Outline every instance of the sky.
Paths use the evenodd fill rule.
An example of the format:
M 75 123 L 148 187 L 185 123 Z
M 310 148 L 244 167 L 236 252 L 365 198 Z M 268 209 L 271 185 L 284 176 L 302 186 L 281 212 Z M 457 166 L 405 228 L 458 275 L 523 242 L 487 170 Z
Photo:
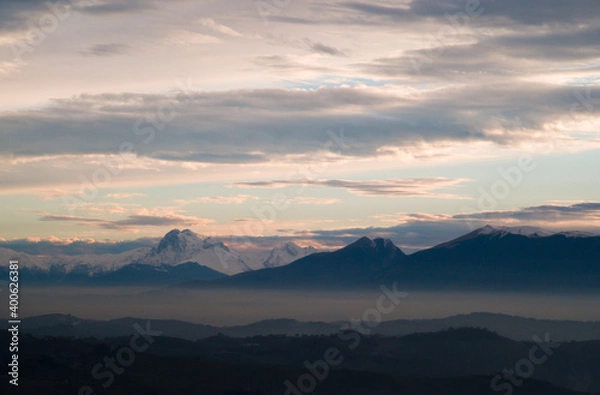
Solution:
M 330 245 L 365 234 L 386 236 L 410 250 L 433 245 L 487 224 L 506 226 L 537 226 L 553 230 L 581 230 L 600 233 L 600 21 L 600 1 L 430 0 L 365 1 L 311 0 L 207 1 L 102 0 L 0 1 L 0 243 L 39 242 L 59 244 L 127 241 L 157 237 L 174 228 L 187 228 L 207 236 L 298 240 L 303 244 Z

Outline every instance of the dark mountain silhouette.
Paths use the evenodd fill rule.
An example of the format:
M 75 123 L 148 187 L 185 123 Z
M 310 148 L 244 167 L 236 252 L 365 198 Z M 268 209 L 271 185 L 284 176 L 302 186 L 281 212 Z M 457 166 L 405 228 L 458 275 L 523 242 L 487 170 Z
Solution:
M 410 288 L 417 287 L 438 289 L 442 288 L 494 290 L 556 290 L 565 289 L 579 290 L 588 289 L 600 289 L 600 237 L 584 235 L 580 233 L 541 234 L 537 232 L 522 234 L 522 227 L 517 234 L 504 229 L 486 226 L 454 240 L 411 255 L 406 264 L 392 268 L 379 279 L 396 280 L 399 285 Z
M 600 289 L 600 237 L 580 232 L 549 233 L 537 228 L 497 228 L 486 226 L 456 239 L 407 256 L 389 240 L 364 237 L 337 251 L 310 254 L 313 249 L 289 245 L 273 250 L 259 270 L 250 270 L 240 257 L 217 240 L 201 238 L 190 231 L 171 230 L 150 252 L 138 251 L 132 255 L 133 262 L 114 268 L 103 268 L 87 264 L 70 267 L 57 265 L 44 269 L 26 266 L 21 268 L 21 279 L 35 285 L 180 285 L 186 287 L 256 288 L 306 289 L 311 288 L 329 289 L 344 288 L 376 289 L 381 285 L 395 283 L 404 290 L 468 290 L 491 291 L 502 290 L 555 291 L 596 291 Z M 222 257 L 236 275 L 229 277 L 207 266 L 223 267 L 218 255 L 228 253 Z M 0 276 L 6 277 L 8 268 L 0 266 Z M 288 264 L 284 264 L 295 256 L 304 256 Z M 201 259 L 187 261 L 182 259 L 189 256 Z
M 134 395 L 139 394 L 286 394 L 286 381 L 296 385 L 300 377 L 317 372 L 323 374 L 310 393 L 334 395 L 341 394 L 389 395 L 406 393 L 416 395 L 442 394 L 451 395 L 505 393 L 490 386 L 495 378 L 496 385 L 509 383 L 509 379 L 498 375 L 505 369 L 514 369 L 517 363 L 531 357 L 532 342 L 515 342 L 482 329 L 466 328 L 426 334 L 418 334 L 401 337 L 361 336 L 359 345 L 351 349 L 353 342 L 338 335 L 289 337 L 281 336 L 264 336 L 235 338 L 219 335 L 195 342 L 155 335 L 148 351 L 135 354 L 135 359 L 115 379 L 109 393 Z M 19 359 L 28 368 L 26 380 L 22 380 L 18 393 L 31 394 L 41 393 L 56 394 L 76 393 L 85 384 L 102 393 L 102 381 L 91 375 L 92 368 L 108 360 L 124 361 L 121 351 L 131 346 L 132 332 L 125 336 L 101 340 L 58 337 L 37 338 L 23 334 L 20 343 L 23 349 Z M 543 363 L 535 365 L 528 378 L 511 387 L 514 395 L 566 395 L 579 393 L 568 389 L 579 389 L 589 393 L 597 393 L 600 388 L 600 367 L 597 363 L 600 342 L 566 343 L 545 351 L 539 346 L 533 354 L 536 358 L 547 355 Z M 316 361 L 323 360 L 325 351 L 337 349 L 339 363 L 327 367 L 327 375 L 321 364 L 315 371 Z M 7 371 L 0 373 L 0 393 L 9 393 Z M 0 340 L 8 345 L 10 335 L 7 331 L 1 331 Z M 6 363 L 6 359 L 0 353 L 0 363 Z
M 519 341 L 530 341 L 533 334 L 551 333 L 554 340 L 562 342 L 577 341 L 600 340 L 600 321 L 590 322 L 559 320 L 545 320 L 489 313 L 472 313 L 468 314 L 435 319 L 395 320 L 382 322 L 376 327 L 371 329 L 371 333 L 387 336 L 403 336 L 415 333 L 426 333 L 447 330 L 451 328 L 461 328 L 472 327 L 483 328 L 495 332 L 504 337 Z M 279 318 L 259 321 L 251 324 L 231 326 L 218 326 L 199 324 L 175 320 L 152 319 L 152 326 L 167 336 L 194 341 L 221 334 L 233 337 L 243 337 L 265 335 L 328 335 L 338 333 L 345 322 L 303 322 L 292 319 Z M 52 314 L 23 318 L 21 327 L 23 331 L 38 336 L 71 336 L 80 338 L 93 337 L 102 338 L 128 335 L 134 323 L 148 321 L 141 318 L 123 318 L 105 321 L 84 319 L 70 315 Z M 7 324 L 0 322 L 0 328 L 5 330 Z
M 389 240 L 363 238 L 335 252 L 313 254 L 293 262 L 286 266 L 241 274 L 211 282 L 194 282 L 183 285 L 195 287 L 320 288 L 328 289 L 344 287 L 376 289 L 380 285 L 395 282 L 405 290 L 428 289 L 480 290 L 484 291 L 505 290 L 540 290 L 547 291 L 570 290 L 600 290 L 600 237 L 577 232 L 548 234 L 534 228 L 520 228 L 516 230 L 486 226 L 459 238 L 423 251 L 407 256 Z
M 284 266 L 243 273 L 209 283 L 203 282 L 189 283 L 188 286 L 203 285 L 222 287 L 274 287 L 278 288 L 311 287 L 327 288 L 332 287 L 347 287 L 364 286 L 365 282 L 402 263 L 408 257 L 389 240 L 380 238 L 374 239 L 364 237 L 337 251 L 316 253 L 302 258 Z

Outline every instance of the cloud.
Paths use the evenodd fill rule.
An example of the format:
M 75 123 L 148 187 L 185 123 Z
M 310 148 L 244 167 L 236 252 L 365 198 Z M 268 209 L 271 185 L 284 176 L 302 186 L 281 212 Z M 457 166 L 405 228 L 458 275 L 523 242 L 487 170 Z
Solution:
M 38 220 L 48 222 L 67 222 L 90 223 L 102 223 L 106 221 L 98 218 L 90 218 L 73 216 L 57 215 L 44 215 Z
M 329 230 L 325 229 L 314 229 L 303 231 L 292 231 L 291 238 L 304 240 L 308 239 L 322 245 L 336 247 L 347 244 L 363 236 L 390 238 L 407 252 L 413 252 L 439 244 L 461 236 L 486 225 L 499 226 L 537 226 L 554 232 L 567 231 L 584 231 L 600 235 L 600 202 L 589 202 L 569 205 L 544 205 L 527 207 L 519 209 L 488 212 L 477 212 L 461 214 L 401 213 L 378 215 L 373 217 L 374 222 L 378 222 L 386 226 L 357 227 L 353 228 L 347 227 Z M 389 226 L 390 222 L 396 225 Z
M 327 205 L 336 204 L 341 202 L 341 200 L 336 198 L 324 198 L 306 197 L 302 197 L 301 196 L 290 199 L 291 203 L 295 204 L 310 205 Z
M 106 215 L 123 214 L 127 212 L 132 208 L 136 208 L 140 206 L 138 204 L 128 203 L 129 204 L 109 202 L 108 203 L 102 202 L 86 202 L 82 201 L 77 203 L 72 203 L 72 209 L 84 214 L 96 216 L 101 215 Z
M 397 0 L 300 2 L 268 18 L 272 25 L 265 26 L 252 3 L 176 2 L 109 0 L 105 1 L 73 1 L 73 19 L 63 23 L 23 65 L 0 57 L 0 75 L 8 75 L 6 92 L 22 92 L 18 95 L 6 94 L 0 118 L 1 194 L 37 190 L 41 199 L 54 199 L 77 190 L 82 176 L 90 180 L 105 169 L 101 163 L 128 141 L 136 151 L 123 160 L 125 172 L 113 176 L 106 186 L 121 191 L 151 183 L 158 185 L 198 182 L 228 183 L 246 180 L 275 180 L 311 161 L 331 164 L 335 171 L 319 187 L 365 196 L 455 197 L 451 186 L 402 185 L 386 179 L 392 166 L 410 165 L 404 176 L 423 176 L 413 165 L 451 163 L 453 167 L 426 174 L 460 177 L 456 172 L 485 175 L 463 166 L 483 158 L 499 161 L 518 150 L 541 153 L 569 153 L 600 148 L 599 39 L 598 1 L 481 1 L 482 15 L 465 17 L 465 0 Z M 27 37 L 28 22 L 50 12 L 44 0 L 13 1 L 0 0 L 0 44 L 10 56 L 10 43 Z M 169 76 L 191 77 L 200 83 L 174 95 L 175 81 L 169 86 Z M 512 213 L 486 213 L 492 221 L 517 221 L 516 216 L 536 216 L 534 210 Z M 329 145 L 328 131 L 343 128 L 348 139 L 343 145 Z M 124 217 L 123 207 L 98 206 L 98 210 Z M 98 218 L 101 212 L 81 211 L 81 218 Z M 97 79 L 106 69 L 110 62 L 110 79 Z M 214 203 L 219 196 L 206 196 L 201 203 Z M 298 204 L 318 204 L 317 200 L 297 200 Z M 80 49 L 95 58 L 75 56 Z M 228 197 L 222 202 L 237 203 L 240 198 Z M 181 213 L 131 215 L 167 216 Z M 375 181 L 343 180 L 366 177 Z M 134 50 L 130 56 L 113 56 Z M 583 163 L 580 154 L 572 163 Z
M 565 0 L 554 2 L 550 5 L 542 0 L 531 1 L 525 6 L 517 0 L 502 2 L 489 0 L 473 1 L 451 0 L 438 2 L 417 0 L 408 2 L 370 1 L 327 1 L 315 3 L 294 17 L 275 16 L 270 18 L 282 23 L 305 24 L 308 31 L 314 23 L 337 27 L 353 26 L 372 41 L 398 36 L 397 45 L 390 46 L 388 55 L 376 56 L 370 60 L 362 58 L 357 71 L 373 76 L 402 78 L 416 77 L 422 82 L 427 81 L 442 84 L 457 82 L 469 84 L 481 80 L 488 81 L 509 78 L 516 86 L 529 76 L 544 74 L 564 77 L 566 70 L 580 70 L 597 62 L 599 46 L 598 33 L 600 26 L 599 19 L 592 17 L 600 12 L 600 3 L 591 1 L 573 2 Z M 265 67 L 299 73 L 310 69 L 302 67 L 281 55 L 260 58 Z M 338 67 L 337 74 L 348 72 L 347 68 Z
M 600 203 L 590 202 L 567 205 L 545 205 L 533 206 L 515 210 L 486 211 L 456 215 L 454 218 L 468 220 L 476 220 L 485 221 L 489 220 L 509 222 L 513 222 L 517 221 L 521 222 L 557 224 L 568 222 L 575 222 L 596 227 L 600 226 Z
M 82 6 L 80 6 L 81 11 L 86 13 L 98 15 L 113 14 L 136 12 L 154 8 L 156 2 L 152 0 L 151 1 L 139 0 L 93 0 L 84 2 Z
M 287 74 L 296 73 L 312 72 L 318 74 L 335 74 L 338 70 L 332 67 L 314 63 L 302 56 L 292 55 L 265 55 L 253 57 L 252 61 L 254 64 L 263 68 Z
M 486 85 L 448 88 L 429 95 L 425 92 L 413 95 L 384 87 L 359 88 L 341 87 L 311 90 L 283 89 L 248 90 L 168 95 L 121 94 L 83 95 L 72 99 L 56 101 L 53 105 L 41 109 L 16 111 L 0 114 L 3 132 L 0 136 L 0 154 L 17 157 L 68 154 L 114 154 L 124 142 L 131 141 L 134 127 L 140 142 L 152 136 L 151 143 L 136 144 L 137 155 L 172 161 L 191 161 L 209 163 L 252 163 L 269 161 L 273 157 L 322 151 L 329 138 L 327 132 L 344 126 L 346 135 L 352 138 L 339 152 L 342 156 L 378 156 L 382 147 L 405 147 L 425 142 L 462 142 L 490 141 L 500 145 L 517 146 L 523 144 L 561 141 L 561 146 L 578 143 L 583 149 L 589 149 L 595 142 L 581 133 L 583 124 L 575 122 L 567 128 L 563 127 L 565 118 L 571 119 L 571 107 L 577 103 L 573 88 L 542 84 L 512 85 L 490 83 Z M 155 117 L 160 108 L 169 108 L 172 112 L 167 121 L 159 124 L 161 130 L 144 121 L 149 113 Z M 582 115 L 591 117 L 600 111 L 600 106 L 593 105 L 590 112 L 582 111 Z M 443 126 L 432 124 L 432 116 Z M 591 132 L 595 120 L 586 127 Z M 592 99 L 598 95 L 592 89 Z
M 600 26 L 585 25 L 578 27 L 567 27 L 547 28 L 534 31 L 525 30 L 506 33 L 497 33 L 483 34 L 475 32 L 466 35 L 462 32 L 450 30 L 443 34 L 422 48 L 405 50 L 401 55 L 374 59 L 356 65 L 365 72 L 387 77 L 404 77 L 418 75 L 421 79 L 430 80 L 450 79 L 468 83 L 490 78 L 507 80 L 520 79 L 528 75 L 543 74 L 559 76 L 569 68 L 577 68 L 586 63 L 597 61 L 600 45 L 596 39 L 600 33 Z M 549 61 L 554 65 L 549 68 Z
M 0 247 L 9 249 L 34 255 L 69 255 L 73 256 L 77 255 L 98 254 L 116 254 L 140 248 L 154 247 L 160 238 L 141 238 L 134 240 L 123 241 L 70 238 L 61 238 L 53 236 L 42 238 L 33 238 L 9 240 L 0 240 Z
M 81 52 L 85 56 L 97 56 L 101 57 L 118 55 L 123 53 L 130 48 L 128 45 L 115 43 L 110 43 L 106 44 L 97 44 L 92 46 Z
M 438 177 L 438 178 L 401 179 L 385 180 L 354 181 L 350 180 L 285 180 L 261 181 L 238 183 L 234 185 L 244 188 L 282 188 L 293 185 L 298 185 L 319 186 L 344 189 L 354 194 L 364 196 L 407 197 L 420 197 L 454 199 L 465 199 L 461 196 L 447 193 L 436 193 L 432 191 L 449 187 L 455 186 L 466 181 L 465 179 L 451 179 Z
M 175 45 L 196 45 L 213 44 L 217 44 L 222 42 L 222 40 L 214 36 L 199 33 L 188 30 L 183 29 L 179 29 L 171 32 L 163 40 L 164 44 Z
M 48 214 L 39 218 L 40 221 L 49 222 L 69 222 L 81 226 L 90 226 L 113 230 L 131 231 L 141 227 L 171 227 L 182 226 L 184 227 L 205 226 L 215 222 L 213 220 L 194 217 L 193 216 L 171 215 L 152 215 L 132 214 L 123 219 L 117 220 L 109 220 L 97 218 L 74 216 L 56 215 Z
M 323 248 L 337 248 L 352 242 L 363 236 L 390 238 L 406 252 L 412 252 L 442 243 L 470 232 L 475 229 L 486 225 L 499 226 L 539 226 L 554 232 L 576 230 L 600 234 L 600 202 L 584 202 L 564 205 L 555 204 L 526 207 L 520 209 L 456 214 L 401 213 L 374 215 L 371 220 L 382 225 L 367 227 L 343 227 L 334 229 L 284 230 L 287 236 L 220 235 L 226 243 L 233 246 L 237 243 L 249 243 L 266 247 L 280 244 L 284 241 L 294 241 L 321 246 Z M 204 224 L 206 220 L 189 217 L 176 218 L 172 215 L 133 215 L 121 220 L 109 221 L 98 218 L 67 216 L 44 214 L 39 220 L 47 221 L 70 222 L 81 225 L 96 226 L 112 230 L 140 226 L 192 226 Z M 11 240 L 0 243 L 0 247 L 9 248 L 30 253 L 37 248 L 40 251 L 56 251 L 56 245 L 74 243 L 72 253 L 83 253 L 81 248 L 82 241 L 66 241 L 44 239 L 46 243 L 40 242 Z M 146 238 L 129 242 L 95 242 L 91 249 L 98 251 L 107 251 L 120 252 L 142 246 L 151 246 L 158 238 Z M 234 222 L 255 222 L 257 218 L 236 218 Z M 113 243 L 115 247 L 109 247 L 105 243 Z M 92 242 L 85 241 L 85 245 Z
M 27 22 L 38 22 L 39 18 L 45 15 L 53 15 L 56 9 L 62 15 L 72 15 L 73 12 L 81 12 L 92 15 L 107 16 L 118 14 L 139 12 L 155 8 L 160 2 L 153 0 L 61 0 L 56 1 L 36 0 L 19 1 L 5 0 L 0 0 L 0 9 L 3 11 L 0 14 L 0 31 L 22 31 L 30 29 Z
M 233 37 L 242 37 L 242 34 L 231 28 L 227 26 L 217 23 L 213 19 L 209 18 L 201 18 L 199 22 L 200 24 L 211 31 Z
M 0 76 L 4 76 L 15 72 L 19 70 L 20 65 L 18 62 L 12 61 L 0 61 Z
M 2 13 L 0 13 L 0 31 L 5 31 L 24 30 L 28 27 L 26 25 L 27 20 L 40 15 L 49 11 L 44 0 L 18 1 L 4 0 L 0 0 L 0 9 L 2 9 Z
M 186 200 L 178 199 L 173 202 L 186 205 L 189 204 L 197 203 L 212 204 L 241 204 L 245 202 L 250 200 L 257 199 L 256 197 L 249 195 L 238 195 L 234 196 L 222 196 L 200 197 L 194 199 Z
M 537 26 L 547 24 L 561 25 L 574 22 L 593 21 L 594 17 L 600 12 L 600 6 L 597 2 L 585 1 L 574 3 L 568 0 L 558 0 L 550 4 L 543 0 L 532 0 L 525 4 L 517 0 L 510 0 L 499 2 L 492 0 L 481 0 L 470 2 L 455 0 L 436 1 L 420 0 L 396 2 L 380 1 L 375 0 L 370 2 L 352 1 L 332 1 L 317 3 L 313 8 L 313 13 L 317 23 L 341 23 L 361 25 L 380 25 L 404 23 L 412 25 L 429 21 L 436 23 L 448 23 L 446 15 L 460 15 L 471 22 L 486 25 L 497 25 L 495 24 Z M 301 23 L 301 19 L 297 19 L 289 22 Z
M 329 55 L 334 56 L 346 56 L 344 52 L 340 50 L 335 47 L 324 44 L 320 42 L 316 42 L 306 39 L 305 41 L 308 46 L 312 51 L 316 53 Z
M 107 193 L 106 198 L 113 199 L 121 200 L 122 199 L 129 199 L 139 197 L 146 197 L 147 195 L 143 193 L 115 193 L 113 194 L 108 194 Z

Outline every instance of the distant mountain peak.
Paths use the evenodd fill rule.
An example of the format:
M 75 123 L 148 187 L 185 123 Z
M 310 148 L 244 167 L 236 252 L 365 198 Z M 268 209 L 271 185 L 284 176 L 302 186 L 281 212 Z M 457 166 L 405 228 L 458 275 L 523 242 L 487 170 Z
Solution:
M 182 247 L 179 242 L 180 229 L 173 229 L 166 234 L 161 240 L 155 250 L 160 253 L 161 252 L 170 249 L 182 250 Z
M 501 239 L 510 235 L 515 236 L 520 236 L 531 239 L 545 238 L 555 236 L 562 236 L 566 238 L 578 238 L 597 237 L 597 235 L 587 232 L 573 231 L 553 232 L 538 227 L 526 226 L 515 227 L 497 226 L 486 225 L 467 234 L 439 245 L 433 248 L 452 248 L 464 242 L 481 238 L 488 239 Z
M 344 248 L 351 249 L 368 249 L 397 248 L 392 240 L 388 239 L 380 238 L 374 238 L 374 239 L 364 236 L 359 239 Z
M 528 226 L 512 227 L 500 226 L 496 227 L 487 225 L 472 232 L 481 235 L 494 235 L 503 236 L 508 234 L 519 235 L 530 237 L 547 237 L 557 235 L 561 235 L 567 237 L 594 237 L 598 235 L 589 232 L 577 231 L 570 231 L 552 232 L 539 227 Z
M 389 248 L 396 247 L 392 240 L 390 239 L 378 238 L 376 238 L 373 240 L 376 246 L 381 246 L 384 248 Z
M 190 261 L 197 262 L 214 270 L 229 274 L 233 274 L 250 270 L 250 269 L 239 254 L 232 251 L 220 240 L 212 237 L 203 237 L 188 229 L 181 231 L 178 229 L 173 229 L 166 234 L 160 241 L 158 245 L 152 249 L 149 253 L 139 259 L 140 262 L 157 265 L 162 264 L 177 265 L 183 262 Z
M 302 248 L 298 246 L 298 245 L 292 242 L 289 242 L 287 243 L 281 247 L 281 250 L 283 250 L 293 256 L 297 256 L 299 254 L 299 250 Z
M 158 253 L 169 250 L 176 252 L 181 252 L 185 250 L 188 246 L 198 244 L 201 240 L 199 236 L 195 233 L 188 229 L 181 231 L 178 229 L 173 229 L 166 234 L 161 240 L 155 250 L 157 254 Z
M 508 234 L 513 234 L 526 236 L 531 237 L 544 237 L 552 235 L 552 233 L 538 227 L 527 226 L 515 227 L 508 227 L 504 226 L 496 227 L 488 225 L 474 231 L 478 234 L 489 235 L 497 235 L 502 236 Z
M 390 256 L 394 256 L 397 254 L 401 255 L 405 255 L 390 239 L 378 238 L 373 239 L 366 236 L 364 236 L 352 243 L 341 249 L 340 251 L 347 251 L 354 252 L 359 251 L 366 252 L 383 253 Z
M 285 265 L 291 262 L 316 252 L 318 251 L 312 246 L 302 247 L 290 241 L 283 245 L 276 247 L 272 250 L 267 258 L 263 263 L 263 266 L 267 268 L 271 268 Z
M 352 243 L 346 246 L 344 249 L 367 249 L 374 248 L 376 245 L 374 240 L 366 236 L 364 236 Z

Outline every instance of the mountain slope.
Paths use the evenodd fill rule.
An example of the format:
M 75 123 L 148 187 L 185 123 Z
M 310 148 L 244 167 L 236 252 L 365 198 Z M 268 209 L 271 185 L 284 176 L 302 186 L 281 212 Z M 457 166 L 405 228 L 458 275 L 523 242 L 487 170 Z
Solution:
M 241 255 L 230 249 L 221 241 L 211 238 L 203 238 L 188 229 L 182 231 L 175 229 L 166 234 L 156 247 L 153 248 L 144 255 L 138 258 L 135 262 L 150 265 L 158 265 L 162 264 L 177 265 L 181 263 L 192 261 L 197 262 L 207 267 L 225 274 L 234 274 L 252 270 L 244 261 Z
M 472 313 L 465 315 L 459 315 L 436 319 L 422 319 L 383 321 L 377 327 L 371 328 L 371 333 L 387 336 L 402 336 L 418 333 L 428 333 L 468 327 L 486 329 L 497 333 L 501 336 L 517 341 L 531 341 L 531 336 L 535 334 L 542 335 L 548 331 L 554 341 L 560 342 L 600 340 L 600 322 L 537 319 L 489 313 Z M 261 320 L 251 324 L 231 326 L 216 326 L 192 323 L 184 321 L 152 319 L 152 327 L 164 333 L 165 336 L 195 341 L 221 333 L 228 336 L 241 338 L 266 335 L 329 335 L 338 333 L 345 322 L 303 322 L 292 319 L 279 319 Z M 101 338 L 113 336 L 126 336 L 130 333 L 132 325 L 137 322 L 146 322 L 146 318 L 123 318 L 106 321 L 83 319 L 70 315 L 51 314 L 42 316 L 22 318 L 22 331 L 38 336 L 71 336 L 82 338 L 91 336 Z M 4 320 L 0 325 L 0 329 L 8 329 L 8 323 Z
M 486 290 L 496 289 L 517 290 L 600 289 L 600 236 L 588 235 L 584 237 L 579 233 L 564 233 L 552 234 L 536 231 L 524 232 L 522 228 L 517 232 L 508 231 L 507 228 L 495 228 L 487 226 L 451 241 L 411 255 L 406 264 L 387 271 L 382 278 L 392 279 L 403 285 L 411 287 L 420 286 L 431 288 L 481 289 Z
M 269 255 L 261 265 L 265 268 L 272 268 L 286 265 L 296 260 L 317 252 L 315 248 L 311 246 L 303 248 L 292 242 L 289 242 L 282 246 L 277 247 L 270 251 Z
M 498 392 L 490 384 L 497 371 L 503 367 L 514 367 L 515 362 L 527 357 L 531 345 L 511 343 L 474 329 L 436 334 L 420 338 L 366 338 L 355 352 L 348 351 L 347 344 L 333 338 L 283 338 L 275 336 L 245 339 L 235 339 L 219 336 L 195 343 L 164 337 L 153 338 L 151 352 L 135 354 L 135 363 L 127 367 L 126 375 L 116 376 L 109 393 L 135 395 L 159 394 L 164 395 L 194 394 L 217 395 L 263 395 L 302 394 L 302 378 L 313 378 L 315 384 L 309 392 L 315 395 L 359 394 L 364 395 L 393 395 L 397 394 L 428 395 L 434 394 L 455 395 L 473 394 L 490 395 L 508 392 L 502 389 Z M 35 366 L 20 385 L 20 393 L 58 395 L 77 393 L 84 383 L 100 394 L 102 382 L 90 379 L 90 371 L 98 362 L 115 356 L 115 350 L 125 349 L 132 342 L 130 333 L 124 337 L 98 341 L 94 339 L 38 338 L 23 336 L 20 342 L 26 351 L 27 366 Z M 569 362 L 573 360 L 592 359 L 597 346 L 585 352 L 582 345 L 580 352 L 553 356 L 544 364 L 536 366 L 532 377 L 510 387 L 514 395 L 571 395 L 582 394 L 563 388 L 567 385 L 592 393 L 598 392 L 597 375 L 588 380 L 571 380 Z M 338 349 L 341 363 L 324 370 L 322 364 L 312 363 L 323 358 L 323 350 Z M 0 393 L 11 393 L 8 374 L 3 373 Z M 492 367 L 492 375 L 473 375 L 473 369 L 480 371 Z M 5 331 L 0 334 L 0 341 L 8 343 L 10 334 Z M 598 373 L 592 366 L 591 374 Z
M 266 287 L 273 288 L 296 287 L 316 287 L 361 286 L 389 268 L 400 264 L 407 256 L 389 240 L 379 239 L 372 239 L 364 237 L 338 251 L 316 253 L 297 260 L 285 266 L 266 269 L 241 274 L 212 282 L 208 286 L 221 287 Z M 187 286 L 205 286 L 209 284 L 196 282 L 187 284 Z
M 537 228 L 495 228 L 486 226 L 461 237 L 426 250 L 407 256 L 389 240 L 363 238 L 337 251 L 326 253 L 316 253 L 285 266 L 246 273 L 215 281 L 210 287 L 305 288 L 358 287 L 375 289 L 380 285 L 395 282 L 405 290 L 417 289 L 494 290 L 542 290 L 546 291 L 569 290 L 600 290 L 600 237 L 579 232 L 550 233 Z M 185 286 L 208 286 L 204 283 L 197 282 Z
M 270 394 L 286 393 L 283 383 L 287 380 L 295 381 L 308 371 L 323 372 L 322 363 L 313 362 L 322 360 L 327 350 L 336 349 L 341 363 L 329 367 L 327 380 L 320 380 L 315 394 L 457 394 L 486 394 L 505 393 L 509 387 L 516 394 L 538 395 L 566 394 L 571 392 L 558 388 L 570 388 L 596 394 L 600 389 L 600 366 L 597 362 L 600 342 L 536 345 L 531 342 L 516 342 L 482 329 L 464 328 L 440 332 L 396 337 L 360 336 L 360 347 L 354 345 L 354 338 L 340 335 L 299 337 L 267 336 L 247 338 L 232 338 L 220 335 L 194 342 L 154 335 L 151 352 L 136 354 L 136 362 L 126 371 L 132 379 L 114 381 L 127 384 L 115 393 L 130 394 L 140 388 L 139 394 L 204 393 L 220 379 L 220 390 L 209 392 L 216 395 L 233 394 L 256 394 L 259 388 Z M 90 367 L 131 342 L 131 326 L 124 337 L 106 339 L 100 343 L 91 339 L 80 340 L 64 338 L 37 338 L 24 335 L 21 340 L 29 365 L 35 366 L 24 386 L 34 381 L 56 390 L 58 384 L 71 384 L 73 388 L 58 393 L 75 393 L 81 382 L 89 383 Z M 287 373 L 259 372 L 267 366 L 299 370 Z M 526 370 L 520 368 L 524 362 L 537 357 L 543 361 Z M 214 366 L 221 364 L 239 364 L 221 372 L 216 377 Z M 245 392 L 225 392 L 235 379 L 237 388 L 245 388 Z M 125 326 L 135 324 L 134 319 L 125 319 L 118 323 Z M 0 340 L 9 342 L 9 332 L 1 331 Z M 159 376 L 168 378 L 160 389 L 156 380 Z M 517 372 L 511 379 L 502 373 L 507 369 Z M 201 384 L 192 391 L 190 384 L 195 382 L 202 376 Z M 514 386 L 506 385 L 513 379 L 518 379 Z M 263 385 L 271 381 L 271 391 Z M 55 384 L 48 380 L 59 377 Z M 26 390 L 26 394 L 41 393 L 37 392 Z M 176 384 L 178 392 L 171 392 Z
M 46 286 L 51 285 L 84 286 L 148 286 L 152 285 L 161 286 L 173 285 L 193 279 L 200 281 L 209 281 L 225 277 L 226 275 L 194 262 L 187 262 L 179 265 L 148 265 L 136 263 L 124 266 L 115 270 L 103 271 L 88 265 L 80 265 L 67 272 L 62 266 L 53 266 L 48 270 L 42 270 L 38 268 L 20 268 L 20 280 L 30 285 Z M 0 276 L 7 279 L 8 275 L 6 267 L 0 267 Z
M 230 275 L 271 267 L 284 266 L 293 261 L 316 252 L 315 248 L 310 246 L 304 248 L 290 242 L 280 246 L 275 246 L 271 251 L 254 253 L 250 252 L 242 253 L 235 251 L 220 240 L 210 237 L 204 238 L 188 229 L 183 230 L 173 229 L 164 236 L 156 247 L 135 258 L 135 262 L 151 265 L 165 264 L 176 265 L 187 261 L 197 262 L 219 272 Z
M 22 278 L 37 284 L 50 285 L 54 284 L 125 285 L 170 285 L 178 281 L 203 280 L 210 280 L 229 275 L 270 267 L 282 266 L 317 251 L 312 247 L 300 247 L 293 243 L 277 246 L 269 251 L 239 253 L 231 249 L 221 241 L 210 237 L 204 238 L 187 229 L 182 231 L 175 229 L 166 234 L 154 248 L 139 248 L 117 254 L 103 254 L 36 256 L 0 247 L 0 258 L 6 262 L 17 258 L 20 262 Z M 6 272 L 5 268 L 0 266 L 0 274 Z

